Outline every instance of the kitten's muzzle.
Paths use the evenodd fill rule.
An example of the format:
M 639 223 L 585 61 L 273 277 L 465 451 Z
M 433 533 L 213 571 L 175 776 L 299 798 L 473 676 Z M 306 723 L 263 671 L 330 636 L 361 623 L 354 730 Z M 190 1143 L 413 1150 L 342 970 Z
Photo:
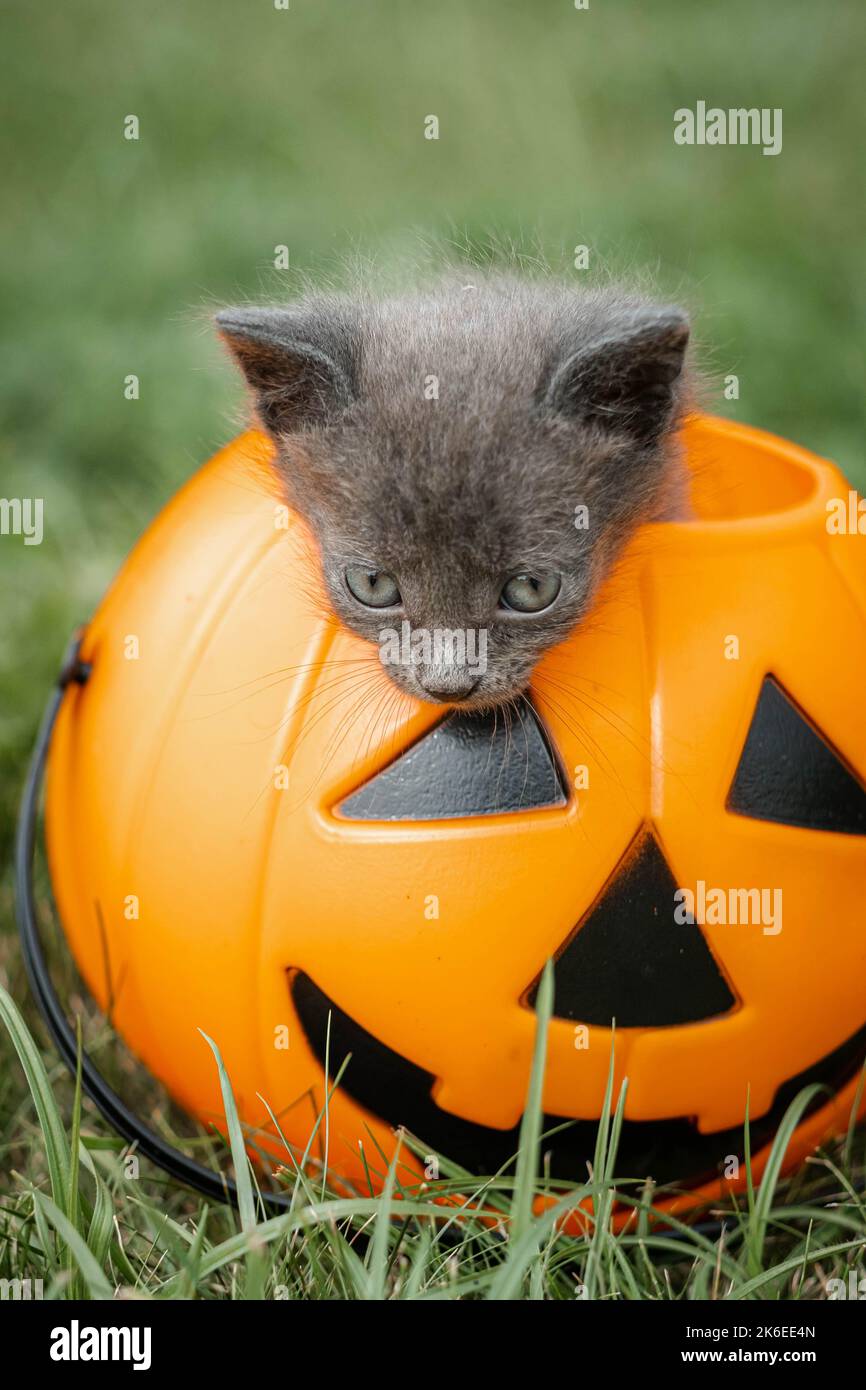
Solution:
M 427 696 L 434 700 L 446 703 L 458 703 L 469 698 L 478 685 L 480 677 L 470 677 L 462 680 L 438 681 L 434 678 L 426 678 L 417 677 L 418 684 Z

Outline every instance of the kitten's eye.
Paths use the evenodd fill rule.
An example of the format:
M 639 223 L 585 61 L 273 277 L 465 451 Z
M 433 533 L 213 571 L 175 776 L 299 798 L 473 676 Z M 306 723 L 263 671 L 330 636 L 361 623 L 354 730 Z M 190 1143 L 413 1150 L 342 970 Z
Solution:
M 523 613 L 539 613 L 551 606 L 560 591 L 561 577 L 557 574 L 542 575 L 518 574 L 508 580 L 501 592 L 500 603 L 504 608 Z
M 398 605 L 401 600 L 400 590 L 393 576 L 385 571 L 370 570 L 362 566 L 349 566 L 345 572 L 345 578 L 348 589 L 356 600 L 364 606 L 374 608 L 389 608 Z

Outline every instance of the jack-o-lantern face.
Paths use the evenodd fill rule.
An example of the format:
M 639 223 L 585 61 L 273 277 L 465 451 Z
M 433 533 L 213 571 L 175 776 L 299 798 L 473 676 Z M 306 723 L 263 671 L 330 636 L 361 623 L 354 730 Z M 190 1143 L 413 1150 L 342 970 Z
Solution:
M 277 529 L 264 441 L 249 435 L 212 462 L 149 532 L 89 628 L 84 653 L 94 668 L 86 689 L 69 697 L 52 745 L 47 819 L 52 878 L 70 941 L 92 988 L 105 999 L 104 956 L 91 905 L 98 899 L 108 931 L 116 1021 L 130 1044 L 184 1104 L 205 1119 L 220 1114 L 218 1087 L 198 1027 L 219 1040 L 245 1121 L 269 1131 L 264 1094 L 290 1140 L 303 1147 L 322 1088 L 327 1033 L 332 1074 L 353 1054 L 330 1108 L 330 1161 L 350 1178 L 364 1174 L 358 1141 L 391 1147 L 397 1123 L 470 1169 L 495 1170 L 514 1153 L 531 1061 L 536 983 L 546 958 L 557 958 L 544 1097 L 551 1126 L 576 1122 L 550 1142 L 554 1176 L 584 1177 L 613 1054 L 617 1081 L 629 1077 L 620 1167 L 631 1175 L 703 1183 L 740 1149 L 747 1092 L 754 1150 L 767 1141 L 793 1092 L 818 1079 L 838 1093 L 800 1125 L 792 1160 L 846 1115 L 866 1045 L 866 944 L 861 921 L 866 875 L 866 732 L 859 708 L 866 683 L 866 562 L 863 538 L 827 535 L 826 501 L 846 488 L 837 472 L 795 449 L 740 428 L 702 420 L 689 431 L 697 521 L 647 529 L 632 546 L 601 598 L 592 623 L 543 660 L 525 703 L 505 714 L 444 713 L 394 694 L 374 652 L 321 617 L 308 599 L 309 558 L 301 528 Z M 127 635 L 138 636 L 137 659 L 125 657 Z

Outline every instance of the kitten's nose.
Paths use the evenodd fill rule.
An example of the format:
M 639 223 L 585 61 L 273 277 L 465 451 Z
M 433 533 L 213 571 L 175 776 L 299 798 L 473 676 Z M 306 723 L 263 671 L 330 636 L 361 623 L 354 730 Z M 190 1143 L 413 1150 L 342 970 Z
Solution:
M 457 703 L 469 697 L 478 684 L 480 677 L 468 677 L 462 680 L 446 682 L 431 677 L 427 679 L 419 678 L 419 683 L 427 694 L 433 699 L 445 702 Z

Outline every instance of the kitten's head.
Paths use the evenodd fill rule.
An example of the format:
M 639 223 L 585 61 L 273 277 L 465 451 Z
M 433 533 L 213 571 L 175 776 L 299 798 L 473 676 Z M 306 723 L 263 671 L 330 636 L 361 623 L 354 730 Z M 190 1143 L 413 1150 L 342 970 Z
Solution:
M 275 442 L 289 500 L 309 524 L 319 546 L 322 576 L 334 613 L 348 628 L 378 646 L 386 671 L 399 688 L 419 698 L 483 708 L 513 698 L 525 688 L 543 651 L 565 638 L 587 613 L 599 583 L 637 526 L 670 511 L 681 472 L 674 435 L 687 399 L 683 365 L 689 330 L 683 312 L 609 291 L 586 292 L 474 276 L 471 285 L 451 280 L 416 296 L 374 301 L 336 297 L 312 298 L 290 308 L 225 310 L 216 318 L 254 393 L 258 417 Z

